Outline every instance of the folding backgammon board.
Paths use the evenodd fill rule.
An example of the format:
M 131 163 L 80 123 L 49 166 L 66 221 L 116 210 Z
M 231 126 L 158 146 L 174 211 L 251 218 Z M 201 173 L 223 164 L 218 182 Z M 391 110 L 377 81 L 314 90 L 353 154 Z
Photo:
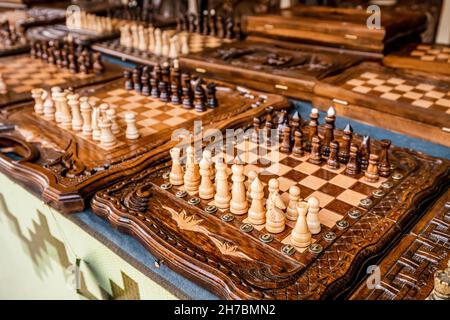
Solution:
M 242 299 L 310 299 L 333 298 L 349 294 L 348 290 L 366 264 L 383 254 L 408 226 L 415 222 L 436 194 L 447 187 L 450 170 L 449 161 L 393 146 L 389 140 L 374 141 L 353 132 L 349 125 L 343 130 L 334 128 L 335 114 L 331 107 L 323 125 L 318 126 L 318 111 L 313 109 L 308 125 L 295 113 L 290 115 L 285 111 L 268 110 L 261 116 L 255 114 L 240 123 L 232 134 L 228 132 L 225 145 L 199 144 L 184 141 L 157 157 L 150 166 L 132 178 L 118 183 L 97 193 L 91 202 L 94 212 L 110 221 L 113 226 L 136 237 L 164 264 L 202 285 L 223 298 Z M 309 234 L 308 242 L 298 243 L 298 232 L 304 232 L 305 217 L 287 218 L 298 207 L 306 208 L 315 222 L 313 235 Z M 299 205 L 302 199 L 307 202 Z
M 399 244 L 378 264 L 380 279 L 374 277 L 366 278 L 350 297 L 351 299 L 384 300 L 402 300 L 449 299 L 449 293 L 444 281 L 449 276 L 450 268 L 450 193 L 448 190 L 421 219 L 407 235 L 403 236 Z M 442 279 L 442 285 L 438 284 Z
M 412 44 L 407 46 L 398 52 L 394 52 L 384 57 L 383 64 L 391 68 L 413 69 L 431 73 L 450 75 L 450 47 L 448 46 L 436 44 Z
M 205 50 L 180 57 L 180 62 L 183 67 L 199 74 L 203 74 L 207 76 L 213 76 L 226 81 L 232 81 L 255 88 L 304 100 L 312 100 L 314 86 L 322 79 L 340 72 L 362 61 L 361 56 L 344 53 L 332 48 L 304 45 L 290 45 L 279 41 L 273 43 L 250 37 L 246 40 L 225 44 L 217 48 Z
M 391 50 L 396 47 L 413 39 L 420 42 L 420 33 L 425 30 L 427 21 L 426 15 L 421 12 L 408 12 L 404 10 L 397 10 L 384 7 L 380 10 L 381 14 L 380 19 L 381 23 L 380 28 L 367 26 L 373 22 L 370 18 L 372 14 L 364 9 L 308 6 L 299 5 L 288 9 L 282 10 L 278 13 L 270 14 L 250 15 L 245 17 L 243 21 L 243 28 L 246 33 L 255 34 L 305 42 L 317 43 L 329 46 L 341 47 L 355 50 L 371 52 L 380 54 Z
M 280 96 L 268 95 L 219 82 L 203 84 L 201 79 L 196 80 L 194 90 L 184 72 L 183 77 L 183 94 L 178 102 L 171 99 L 176 90 L 170 81 L 163 84 L 163 78 L 147 94 L 144 83 L 140 88 L 140 79 L 131 83 L 128 78 L 76 90 L 77 99 L 71 91 L 63 93 L 63 99 L 59 89 L 47 90 L 45 94 L 39 88 L 36 96 L 42 100 L 13 107 L 3 110 L 2 123 L 0 169 L 42 196 L 44 201 L 66 213 L 83 210 L 87 197 L 100 188 L 146 168 L 150 157 L 159 155 L 158 147 L 171 140 L 173 129 L 185 129 L 192 130 L 196 121 L 201 121 L 200 126 L 205 130 L 209 128 L 221 129 L 248 114 L 261 112 L 268 107 L 278 108 L 286 107 L 287 101 Z M 97 110 L 96 119 L 110 119 L 115 124 L 113 142 L 104 143 L 94 138 L 94 132 L 100 134 L 101 129 L 93 127 L 94 110 Z M 60 105 L 60 121 L 51 100 Z M 65 96 L 72 98 L 79 102 L 69 102 L 70 110 Z M 129 121 L 133 122 L 133 133 L 129 134 Z M 108 130 L 105 136 L 111 138 L 111 134 Z M 36 87 L 40 83 L 36 83 L 31 87 Z M 113 112 L 114 119 L 108 113 Z M 153 77 L 150 83 L 157 80 Z M 51 87 L 59 85 L 52 83 Z
M 423 139 L 449 146 L 450 128 L 450 80 L 447 76 L 404 70 L 387 68 L 375 63 L 366 62 L 348 69 L 338 75 L 323 80 L 315 86 L 313 104 L 322 109 L 328 108 L 332 104 L 342 115 L 388 129 Z

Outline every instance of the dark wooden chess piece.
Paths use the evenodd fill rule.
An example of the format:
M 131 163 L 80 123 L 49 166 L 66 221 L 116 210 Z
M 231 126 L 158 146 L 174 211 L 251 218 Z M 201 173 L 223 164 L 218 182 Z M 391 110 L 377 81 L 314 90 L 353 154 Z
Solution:
M 141 85 L 140 81 L 141 75 L 141 71 L 139 67 L 135 67 L 133 70 L 132 75 L 133 82 L 134 88 L 133 86 L 134 90 L 138 93 L 141 93 Z
M 182 100 L 182 104 L 184 108 L 189 109 L 193 108 L 192 99 L 192 92 L 190 80 L 190 76 L 188 73 L 184 73 L 181 75 L 182 89 L 182 93 L 183 95 Z
M 289 153 L 291 149 L 291 128 L 288 126 L 286 126 L 283 131 L 282 138 L 282 142 L 280 146 L 280 151 L 285 153 Z
M 359 156 L 361 168 L 362 169 L 364 170 L 367 169 L 368 165 L 370 150 L 370 137 L 368 136 L 364 136 L 359 149 Z
M 217 37 L 221 38 L 225 38 L 226 37 L 226 33 L 225 29 L 226 29 L 225 25 L 225 21 L 223 17 L 223 16 L 218 15 L 220 16 L 217 16 Z
M 54 53 L 54 49 L 53 45 L 50 45 L 47 50 L 48 52 L 48 60 L 47 58 L 48 63 L 55 65 L 56 63 L 55 55 Z
M 194 96 L 194 107 L 197 112 L 202 112 L 206 111 L 205 102 L 206 93 L 202 86 L 202 78 L 198 79 L 195 85 Z
M 261 122 L 259 117 L 254 117 L 253 120 L 253 140 L 255 143 L 259 143 L 260 139 L 259 140 L 260 128 Z
M 42 52 L 40 58 L 41 56 L 41 59 L 47 62 L 48 62 L 48 45 L 46 41 L 43 41 L 42 44 Z
M 310 158 L 307 160 L 310 162 L 317 165 L 320 165 L 322 161 L 322 159 L 320 151 L 321 143 L 320 139 L 318 135 L 316 135 L 312 137 L 311 144 L 311 149 Z
M 204 10 L 203 13 L 203 27 L 202 34 L 205 35 L 209 35 L 210 29 L 209 31 L 210 23 L 209 18 L 210 18 L 209 14 L 207 10 Z
M 387 139 L 383 139 L 385 140 L 381 140 L 382 151 L 379 160 L 379 175 L 382 177 L 389 177 L 391 172 L 391 168 L 389 158 L 389 149 L 391 145 L 391 141 Z
M 92 70 L 92 58 L 88 50 L 86 49 L 84 49 L 81 53 L 82 57 L 83 55 L 83 60 L 86 68 L 88 73 L 89 72 Z
M 100 74 L 104 72 L 104 66 L 101 59 L 101 53 L 99 52 L 95 52 L 94 55 L 94 60 L 93 67 L 94 71 L 96 74 Z
M 78 68 L 75 57 L 73 54 L 69 54 L 68 56 L 69 64 L 69 69 L 71 73 L 76 73 L 78 72 Z
M 352 143 L 351 142 L 349 158 L 346 168 L 345 173 L 349 175 L 358 175 L 360 172 L 360 164 L 358 160 L 358 147 L 356 144 Z
M 178 67 L 174 67 L 171 72 L 171 76 L 170 87 L 171 95 L 170 99 L 173 104 L 177 105 L 181 103 L 180 90 L 180 72 Z
M 300 130 L 300 127 L 301 117 L 297 110 L 295 112 L 291 118 L 290 124 L 291 130 L 291 138 L 293 139 L 295 136 L 295 132 Z
M 154 73 L 151 73 L 150 82 L 151 89 L 150 94 L 152 98 L 159 98 L 160 93 L 159 90 L 159 82 L 155 77 Z
M 308 138 L 306 142 L 306 150 L 309 151 L 311 150 L 312 140 L 313 137 L 317 135 L 318 136 L 319 116 L 318 110 L 314 108 L 313 108 L 310 114 L 309 128 Z
M 214 9 L 213 8 L 210 12 L 209 25 L 209 35 L 215 37 L 217 36 L 217 17 Z
M 218 107 L 218 101 L 216 97 L 216 84 L 212 82 L 211 82 L 206 85 L 207 94 L 207 103 L 208 107 L 213 109 L 214 108 Z
M 194 14 L 190 14 L 188 17 L 189 25 L 189 32 L 193 33 L 194 32 L 196 31 L 196 20 L 197 20 L 195 15 Z
M 353 130 L 350 124 L 347 124 L 343 131 L 342 142 L 339 149 L 338 158 L 340 162 L 344 164 L 348 162 L 349 160 L 350 146 L 352 138 L 353 132 Z
M 226 36 L 224 36 L 228 39 L 234 39 L 235 35 L 234 30 L 234 21 L 232 16 L 228 16 L 226 20 L 226 28 L 225 33 L 226 31 Z
M 86 74 L 88 73 L 88 70 L 86 66 L 85 60 L 85 56 L 81 55 L 79 55 L 77 60 L 79 69 L 80 72 Z
M 325 130 L 323 141 L 322 150 L 321 149 L 322 154 L 325 158 L 329 156 L 330 149 L 329 144 L 334 140 L 334 136 L 335 122 L 336 118 L 334 108 L 330 107 L 328 111 L 327 115 L 325 118 L 325 122 L 324 126 Z
M 148 66 L 145 66 L 142 71 L 141 78 L 141 93 L 145 96 L 150 96 L 150 88 L 149 77 Z
M 292 151 L 293 155 L 297 157 L 303 157 L 304 153 L 302 143 L 302 132 L 299 130 L 294 132 L 294 145 Z
M 61 63 L 61 67 L 65 69 L 69 69 L 69 59 L 68 54 L 66 48 L 62 48 L 60 52 L 61 52 L 61 58 L 62 62 Z
M 160 81 L 158 87 L 159 85 L 159 90 L 160 94 L 159 95 L 159 99 L 164 102 L 168 102 L 169 100 L 168 85 L 166 81 Z
M 123 73 L 125 81 L 125 89 L 128 90 L 132 90 L 134 86 L 133 85 L 132 79 L 132 75 L 130 71 L 131 70 L 124 70 Z
M 338 154 L 339 148 L 339 144 L 338 142 L 333 140 L 333 141 L 330 142 L 329 151 L 329 156 L 327 160 L 327 165 L 330 169 L 334 169 L 334 170 L 339 168 Z

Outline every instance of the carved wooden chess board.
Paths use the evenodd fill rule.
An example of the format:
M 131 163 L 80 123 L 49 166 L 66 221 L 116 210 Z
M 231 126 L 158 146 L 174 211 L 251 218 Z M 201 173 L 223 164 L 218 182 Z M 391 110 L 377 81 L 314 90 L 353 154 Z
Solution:
M 427 21 L 425 13 L 419 12 L 408 12 L 384 7 L 381 14 L 381 27 L 368 29 L 368 21 L 373 22 L 369 18 L 372 13 L 362 9 L 354 8 L 343 8 L 297 5 L 289 9 L 282 10 L 277 14 L 271 14 L 249 15 L 244 17 L 243 28 L 250 35 L 254 34 L 311 43 L 318 43 L 326 45 L 377 53 L 382 53 L 413 39 L 420 41 L 420 33 L 425 30 Z
M 263 88 L 267 91 L 311 101 L 313 88 L 320 79 L 338 72 L 361 61 L 361 57 L 343 53 L 338 53 L 333 50 L 305 45 L 300 45 L 295 49 L 289 49 L 279 44 L 275 45 L 250 39 L 245 41 L 235 42 L 223 45 L 216 49 L 209 49 L 197 54 L 191 54 L 180 58 L 181 65 L 186 68 L 198 73 L 216 77 L 226 81 L 231 81 L 256 88 Z
M 49 88 L 53 86 L 69 87 L 76 88 L 103 82 L 120 77 L 121 73 L 120 68 L 111 64 L 105 63 L 105 71 L 101 74 L 90 73 L 86 74 L 80 73 L 71 73 L 70 71 L 31 57 L 27 54 L 1 58 L 0 61 L 0 71 L 3 75 L 3 77 L 8 89 L 8 93 L 4 95 L 0 95 L 0 107 L 28 100 L 31 100 L 30 90 L 37 87 Z
M 160 64 L 161 62 L 169 60 L 169 57 L 158 56 L 154 54 L 134 48 L 129 48 L 121 45 L 119 39 L 114 39 L 94 44 L 92 45 L 92 49 L 108 55 L 120 58 L 125 61 L 129 61 L 141 64 L 152 65 Z M 189 40 L 189 55 L 192 53 L 197 53 L 209 48 L 216 48 L 225 43 L 231 42 L 233 40 L 198 34 L 194 33 L 190 33 Z
M 384 57 L 383 63 L 387 66 L 395 68 L 403 68 L 419 70 L 426 72 L 440 73 L 443 74 L 450 75 L 450 47 L 436 44 L 431 45 L 425 44 L 412 44 L 397 52 L 392 53 Z
M 282 197 L 286 198 L 285 191 L 294 184 L 300 187 L 302 198 L 317 197 L 320 203 L 321 232 L 313 237 L 313 243 L 307 248 L 297 248 L 291 244 L 289 236 L 293 222 L 287 222 L 286 230 L 278 234 L 271 234 L 262 226 L 248 224 L 247 214 L 241 215 L 232 214 L 228 209 L 224 210 L 217 209 L 214 201 L 199 199 L 197 195 L 186 194 L 181 187 L 171 185 L 169 179 L 171 161 L 157 163 L 134 177 L 97 193 L 92 202 L 95 213 L 108 219 L 115 227 L 136 237 L 159 259 L 170 267 L 225 298 L 266 299 L 308 299 L 331 298 L 345 292 L 357 272 L 369 259 L 377 256 L 404 231 L 406 227 L 417 219 L 421 208 L 448 183 L 450 162 L 392 146 L 389 153 L 392 174 L 374 184 L 369 184 L 358 175 L 350 176 L 341 169 L 333 171 L 322 165 L 310 164 L 308 152 L 300 158 L 269 149 L 268 155 L 276 153 L 280 160 L 265 167 L 258 164 L 245 164 L 245 171 L 254 170 L 260 172 L 260 178 L 266 181 L 271 178 L 278 178 Z M 232 158 L 239 154 L 241 160 L 255 156 L 250 140 L 244 141 L 245 147 L 237 141 Z M 370 150 L 380 150 L 381 146 L 378 141 L 372 141 Z M 335 129 L 335 139 L 342 142 L 342 131 Z M 361 141 L 361 137 L 354 134 L 352 142 Z M 251 119 L 247 119 L 247 126 L 242 122 L 242 128 L 247 128 Z M 323 139 L 324 129 L 320 128 L 320 134 Z M 304 133 L 308 132 L 309 127 L 303 127 Z
M 354 118 L 392 130 L 411 135 L 424 139 L 450 146 L 448 139 L 450 135 L 450 80 L 437 76 L 405 72 L 398 70 L 386 68 L 374 63 L 364 63 L 349 69 L 339 75 L 325 79 L 314 88 L 316 96 L 313 101 L 314 105 L 325 109 L 332 103 L 339 112 Z
M 450 194 L 448 190 L 435 204 L 432 208 L 416 225 L 411 232 L 403 237 L 398 245 L 378 264 L 381 275 L 381 281 L 375 288 L 369 289 L 366 284 L 366 278 L 350 297 L 350 299 L 385 300 L 423 300 L 427 298 L 433 289 L 435 271 L 445 269 L 450 258 Z
M 38 194 L 42 194 L 44 201 L 66 213 L 82 210 L 88 197 L 100 188 L 145 168 L 150 157 L 159 155 L 163 144 L 171 140 L 172 130 L 179 128 L 193 130 L 194 120 L 201 120 L 204 130 L 211 127 L 220 129 L 246 115 L 260 112 L 269 105 L 275 108 L 286 107 L 287 101 L 279 96 L 262 94 L 255 91 L 239 90 L 232 86 L 222 83 L 217 83 L 218 108 L 200 113 L 185 109 L 180 105 L 167 104 L 150 97 L 145 97 L 138 93 L 124 90 L 124 80 L 118 80 L 105 84 L 74 91 L 81 96 L 87 96 L 98 103 L 106 102 L 116 110 L 121 133 L 117 136 L 118 143 L 110 148 L 101 147 L 99 142 L 70 129 L 65 129 L 55 123 L 35 114 L 33 102 L 5 109 L 1 121 L 8 129 L 1 136 L 0 170 L 23 183 Z M 141 136 L 136 140 L 124 139 L 123 114 L 126 110 L 136 113 L 137 126 Z M 18 162 L 7 156 L 8 151 L 23 159 Z

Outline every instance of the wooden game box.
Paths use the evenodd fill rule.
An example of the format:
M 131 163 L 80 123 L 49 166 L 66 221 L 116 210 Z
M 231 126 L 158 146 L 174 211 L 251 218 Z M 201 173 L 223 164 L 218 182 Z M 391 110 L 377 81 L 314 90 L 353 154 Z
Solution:
M 335 49 L 315 46 L 298 44 L 294 46 L 281 41 L 265 41 L 260 38 L 250 37 L 247 40 L 225 44 L 215 49 L 208 49 L 198 53 L 194 53 L 180 58 L 180 64 L 185 68 L 199 74 L 249 86 L 253 88 L 304 100 L 312 100 L 314 86 L 323 78 L 336 74 L 362 61 L 363 57 L 358 55 L 348 54 Z
M 426 14 L 419 12 L 412 12 L 383 8 L 381 12 L 381 29 L 369 29 L 366 23 L 370 15 L 365 9 L 310 6 L 298 5 L 275 14 L 247 15 L 243 21 L 243 30 L 249 34 L 255 34 L 279 38 L 345 48 L 382 54 L 414 39 L 420 42 L 420 33 L 425 30 L 427 22 Z
M 332 104 L 341 115 L 373 125 L 444 145 L 450 147 L 450 81 L 448 77 L 419 72 L 387 68 L 375 63 L 365 62 L 357 66 L 350 68 L 338 75 L 324 79 L 315 86 L 313 104 L 317 107 L 325 110 Z
M 438 73 L 448 75 L 450 75 L 450 48 L 449 46 L 434 44 L 410 44 L 398 52 L 394 52 L 384 57 L 383 64 L 389 67 L 405 69 L 413 69 L 431 73 Z
M 408 234 L 402 237 L 401 241 L 378 263 L 381 278 L 378 285 L 369 289 L 366 283 L 368 279 L 370 284 L 374 283 L 369 279 L 365 278 L 352 294 L 349 299 L 362 300 L 424 300 L 428 298 L 434 288 L 434 272 L 446 269 L 450 256 L 450 191 L 447 191 L 420 220 Z
M 15 25 L 19 28 L 26 29 L 37 26 L 48 25 L 64 22 L 65 20 L 65 10 L 61 9 L 44 8 L 38 7 L 22 10 L 10 10 L 0 13 L 0 20 L 6 20 Z
M 3 75 L 3 78 L 8 88 L 8 93 L 0 96 L 0 108 L 32 99 L 31 92 L 32 88 L 41 87 L 46 89 L 55 86 L 78 88 L 104 82 L 109 80 L 116 79 L 122 76 L 122 70 L 116 65 L 104 62 L 105 70 L 102 74 L 91 73 L 87 74 L 78 73 L 74 74 L 68 70 L 59 68 L 55 65 L 42 61 L 41 59 L 33 58 L 27 54 L 5 57 L 0 59 L 0 71 Z
M 63 129 L 54 122 L 49 122 L 34 113 L 34 103 L 26 103 L 4 109 L 2 113 L 3 132 L 0 136 L 0 170 L 25 186 L 39 196 L 47 203 L 65 213 L 78 212 L 83 210 L 90 195 L 108 185 L 144 169 L 150 164 L 149 159 L 155 156 L 159 158 L 161 146 L 172 139 L 173 130 L 183 128 L 192 132 L 195 121 L 202 121 L 203 130 L 210 128 L 221 129 L 231 125 L 241 117 L 259 113 L 269 106 L 276 108 L 286 107 L 288 102 L 282 96 L 268 95 L 223 83 L 217 82 L 217 91 L 218 107 L 202 113 L 141 95 L 133 91 L 124 90 L 124 79 L 119 79 L 108 83 L 76 90 L 81 96 L 87 96 L 98 105 L 104 102 L 116 110 L 120 130 L 116 145 L 110 148 L 104 148 L 97 142 L 79 132 Z M 124 133 L 125 127 L 124 116 L 127 111 L 135 112 L 140 137 L 136 140 L 127 140 Z
M 171 163 L 168 151 L 153 160 L 153 164 L 130 179 L 120 182 L 97 193 L 91 202 L 94 213 L 108 220 L 116 228 L 135 237 L 142 242 L 158 261 L 201 285 L 222 298 L 231 299 L 317 299 L 334 298 L 348 292 L 364 266 L 373 259 L 382 255 L 391 244 L 416 221 L 429 203 L 449 182 L 450 162 L 393 146 L 389 151 L 391 174 L 375 183 L 367 183 L 360 174 L 350 177 L 342 166 L 337 170 L 330 169 L 323 164 L 310 164 L 308 151 L 301 157 L 275 150 L 269 145 L 266 155 L 277 154 L 278 161 L 268 165 L 261 163 L 253 145 L 245 140 L 235 143 L 234 151 L 229 160 L 236 156 L 245 162 L 245 175 L 252 169 L 260 173 L 259 177 L 265 185 L 270 178 L 279 178 L 281 198 L 287 203 L 287 190 L 294 185 L 300 186 L 300 198 L 307 199 L 312 195 L 320 200 L 319 217 L 322 225 L 320 233 L 313 236 L 313 242 L 308 248 L 297 248 L 290 243 L 290 235 L 294 222 L 288 221 L 285 230 L 278 234 L 269 234 L 263 225 L 253 225 L 248 222 L 247 215 L 233 215 L 228 209 L 222 210 L 214 206 L 214 200 L 200 200 L 197 195 L 187 195 L 183 186 L 173 186 L 169 180 Z M 252 125 L 253 116 L 241 123 L 241 128 L 246 129 Z M 370 150 L 379 150 L 381 142 L 372 140 Z M 342 130 L 335 130 L 334 138 L 341 143 Z M 357 143 L 363 139 L 354 133 L 352 142 Z M 303 126 L 303 136 L 307 135 L 309 127 Z M 321 126 L 318 134 L 323 138 L 324 130 Z

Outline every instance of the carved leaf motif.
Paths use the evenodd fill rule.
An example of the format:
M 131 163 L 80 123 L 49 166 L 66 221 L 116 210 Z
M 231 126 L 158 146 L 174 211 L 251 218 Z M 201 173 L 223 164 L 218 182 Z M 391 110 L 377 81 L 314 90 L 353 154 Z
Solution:
M 17 124 L 16 129 L 23 137 L 24 137 L 27 142 L 32 143 L 40 143 L 44 149 L 45 148 L 52 149 L 56 151 L 63 152 L 63 150 L 55 143 L 43 135 L 36 129 L 35 129 L 28 127 L 18 126 Z
M 215 244 L 218 248 L 221 253 L 225 255 L 235 256 L 241 258 L 252 260 L 251 258 L 244 253 L 240 251 L 238 251 L 238 246 L 232 243 L 227 241 L 223 241 L 223 242 L 215 238 L 210 236 L 210 238 Z

